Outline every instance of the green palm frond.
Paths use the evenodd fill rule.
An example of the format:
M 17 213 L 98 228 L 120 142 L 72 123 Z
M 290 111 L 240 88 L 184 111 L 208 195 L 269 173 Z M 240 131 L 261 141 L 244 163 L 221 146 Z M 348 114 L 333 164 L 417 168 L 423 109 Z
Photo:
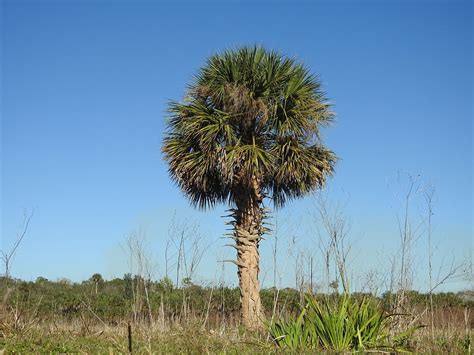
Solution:
M 194 78 L 184 102 L 170 102 L 168 126 L 163 145 L 164 156 L 169 164 L 169 174 L 194 204 L 204 208 L 231 199 L 237 186 L 241 185 L 254 178 L 261 182 L 261 190 L 274 201 L 276 206 L 280 206 L 290 199 L 301 196 L 322 186 L 327 178 L 333 173 L 336 157 L 334 153 L 323 146 L 319 135 L 321 127 L 332 122 L 333 114 L 321 88 L 319 79 L 301 64 L 276 52 L 257 47 L 246 47 L 211 56 Z

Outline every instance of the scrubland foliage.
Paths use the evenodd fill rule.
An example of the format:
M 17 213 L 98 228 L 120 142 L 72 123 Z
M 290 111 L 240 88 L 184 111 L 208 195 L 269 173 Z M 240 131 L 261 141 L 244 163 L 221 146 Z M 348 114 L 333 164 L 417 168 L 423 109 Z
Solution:
M 390 299 L 396 296 L 387 292 L 378 298 L 368 294 L 354 293 L 349 297 L 335 293 L 306 295 L 304 304 L 300 304 L 300 291 L 289 288 L 280 290 L 275 304 L 275 289 L 263 289 L 261 296 L 267 319 L 271 319 L 271 311 L 275 310 L 275 321 L 268 323 L 269 338 L 265 333 L 249 333 L 239 327 L 239 289 L 220 285 L 198 285 L 188 281 L 177 287 L 167 277 L 157 281 L 146 281 L 139 276 L 127 274 L 122 278 L 104 280 L 98 273 L 88 280 L 77 284 L 67 280 L 51 281 L 41 277 L 32 282 L 4 278 L 0 280 L 0 295 L 2 300 L 0 316 L 0 347 L 13 351 L 29 352 L 34 351 L 72 352 L 82 349 L 91 352 L 107 349 L 120 352 L 126 351 L 126 325 L 131 322 L 134 333 L 134 346 L 137 351 L 150 352 L 167 349 L 171 352 L 188 351 L 265 351 L 270 352 L 279 349 L 328 349 L 338 351 L 390 347 L 394 349 L 446 351 L 462 352 L 469 348 L 472 340 L 466 330 L 474 326 L 470 310 L 474 306 L 473 293 L 433 293 L 435 309 L 435 342 L 431 343 L 428 317 L 419 317 L 414 324 L 396 333 L 391 332 Z M 424 313 L 429 302 L 429 295 L 411 291 L 405 294 L 414 312 Z M 141 293 L 142 300 L 134 299 L 133 287 L 144 287 L 145 281 L 149 290 L 149 303 L 145 298 L 147 294 Z M 425 326 L 413 333 L 408 330 Z M 191 333 L 195 341 L 190 340 Z

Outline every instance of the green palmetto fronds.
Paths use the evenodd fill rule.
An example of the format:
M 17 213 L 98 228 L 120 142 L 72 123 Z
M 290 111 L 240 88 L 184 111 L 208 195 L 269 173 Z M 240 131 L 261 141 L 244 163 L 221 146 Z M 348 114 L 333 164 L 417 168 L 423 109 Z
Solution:
M 307 303 L 296 320 L 292 319 L 287 320 L 283 319 L 267 323 L 268 330 L 276 345 L 284 349 L 302 350 L 317 349 L 323 351 L 345 352 L 354 351 L 363 351 L 371 349 L 401 351 L 405 349 L 396 347 L 396 339 L 401 336 L 412 333 L 419 327 L 413 327 L 392 339 L 390 345 L 389 332 L 389 327 L 392 320 L 391 315 L 385 313 L 378 303 L 372 299 L 356 300 L 348 294 L 344 294 L 331 303 L 328 299 L 324 301 L 319 301 L 307 295 Z
M 212 206 L 216 203 L 235 200 L 236 186 L 250 184 L 250 180 L 258 181 L 260 191 L 266 196 L 272 198 L 276 206 L 281 206 L 288 200 L 305 194 L 323 186 L 328 175 L 332 174 L 336 159 L 335 154 L 322 145 L 319 133 L 322 126 L 327 125 L 332 121 L 333 115 L 321 89 L 319 80 L 302 65 L 293 60 L 258 47 L 244 48 L 211 56 L 198 73 L 191 84 L 184 102 L 172 102 L 169 106 L 170 116 L 163 146 L 164 155 L 169 164 L 170 174 L 192 203 L 202 208 Z

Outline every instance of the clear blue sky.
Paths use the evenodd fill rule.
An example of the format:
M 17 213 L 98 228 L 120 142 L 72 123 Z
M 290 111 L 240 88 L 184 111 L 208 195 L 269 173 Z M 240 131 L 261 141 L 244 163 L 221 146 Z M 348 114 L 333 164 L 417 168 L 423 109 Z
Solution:
M 319 74 L 337 115 L 336 124 L 325 132 L 325 141 L 340 157 L 335 177 L 329 181 L 331 199 L 348 199 L 346 210 L 351 219 L 354 256 L 351 266 L 354 270 L 386 270 L 386 256 L 397 243 L 397 195 L 404 187 L 396 184 L 397 171 L 407 171 L 436 186 L 433 232 L 437 267 L 454 256 L 460 261 L 473 250 L 473 82 L 472 55 L 473 15 L 471 2 L 452 1 L 306 2 L 243 2 L 73 1 L 2 1 L 1 13 L 1 249 L 10 249 L 24 208 L 36 209 L 28 235 L 17 254 L 11 269 L 14 276 L 32 280 L 39 276 L 82 280 L 99 271 L 106 277 L 120 276 L 127 271 L 126 259 L 119 246 L 130 231 L 141 226 L 149 233 L 149 248 L 158 263 L 157 277 L 163 274 L 163 249 L 173 212 L 201 224 L 200 232 L 212 243 L 199 270 L 202 279 L 213 279 L 220 264 L 215 260 L 233 257 L 232 249 L 223 247 L 223 206 L 211 212 L 194 211 L 169 178 L 160 150 L 167 99 L 182 99 L 187 84 L 209 55 L 231 47 L 259 44 L 297 58 Z M 308 251 L 314 226 L 308 216 L 312 209 L 311 197 L 291 204 L 279 214 L 292 217 L 280 234 L 283 250 L 295 234 Z M 426 265 L 426 241 L 424 236 L 416 245 L 415 269 Z M 270 267 L 272 237 L 262 244 L 264 278 Z M 236 282 L 235 270 L 232 265 L 226 266 L 228 282 Z M 414 219 L 422 214 L 419 195 L 413 207 Z M 422 272 L 417 281 L 424 288 L 427 274 Z M 449 286 L 455 289 L 466 287 L 460 281 Z M 284 283 L 291 284 L 291 276 L 283 275 Z

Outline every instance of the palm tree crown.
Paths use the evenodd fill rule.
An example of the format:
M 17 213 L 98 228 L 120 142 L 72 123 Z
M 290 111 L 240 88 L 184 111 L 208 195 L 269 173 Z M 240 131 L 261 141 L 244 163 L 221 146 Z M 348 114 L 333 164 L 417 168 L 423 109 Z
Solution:
M 235 201 L 242 189 L 257 184 L 259 192 L 273 200 L 276 207 L 281 206 L 290 199 L 304 195 L 323 186 L 327 176 L 332 174 L 336 158 L 333 152 L 324 147 L 319 136 L 320 127 L 329 124 L 333 117 L 317 77 L 313 76 L 307 68 L 293 60 L 257 47 L 244 48 L 212 56 L 196 76 L 190 86 L 184 102 L 172 102 L 169 106 L 170 117 L 164 141 L 163 152 L 168 163 L 171 176 L 194 204 L 202 208 L 210 207 L 219 202 Z

